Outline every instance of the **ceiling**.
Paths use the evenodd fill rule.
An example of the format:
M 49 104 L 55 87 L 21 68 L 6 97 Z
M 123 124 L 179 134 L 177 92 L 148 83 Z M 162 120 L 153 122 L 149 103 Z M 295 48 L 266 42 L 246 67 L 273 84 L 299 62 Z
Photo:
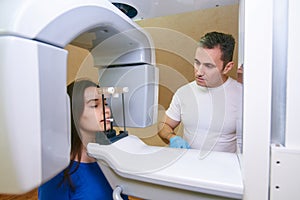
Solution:
M 177 14 L 187 12 L 210 8 L 229 5 L 238 4 L 239 0 L 109 0 L 110 2 L 115 3 L 124 3 L 136 9 L 137 15 L 131 19 L 135 20 L 139 20 L 158 17 L 169 15 Z

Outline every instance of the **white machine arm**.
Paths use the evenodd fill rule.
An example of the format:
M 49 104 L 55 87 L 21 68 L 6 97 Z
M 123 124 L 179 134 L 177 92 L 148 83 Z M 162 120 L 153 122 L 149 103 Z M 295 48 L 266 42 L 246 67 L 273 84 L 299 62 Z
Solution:
M 200 150 L 190 149 L 178 149 L 163 147 L 148 146 L 135 136 L 131 135 L 109 145 L 101 145 L 94 143 L 89 143 L 87 147 L 89 155 L 97 159 L 100 166 L 113 188 L 121 187 L 124 193 L 134 196 L 141 197 L 147 199 L 241 199 L 243 195 L 243 187 L 242 178 L 238 156 L 236 154 L 220 152 L 211 152 L 206 156 L 202 158 Z

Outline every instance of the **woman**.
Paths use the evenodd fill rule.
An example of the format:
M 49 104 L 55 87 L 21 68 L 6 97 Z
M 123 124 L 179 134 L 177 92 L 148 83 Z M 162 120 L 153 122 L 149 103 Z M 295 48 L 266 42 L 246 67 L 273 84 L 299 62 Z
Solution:
M 110 129 L 110 121 L 104 121 L 103 110 L 101 95 L 98 94 L 96 84 L 88 80 L 79 80 L 72 83 L 68 87 L 68 92 L 71 104 L 71 145 L 70 164 L 66 169 L 40 187 L 38 195 L 40 200 L 60 199 L 64 200 L 73 199 L 95 200 L 98 199 L 112 199 L 112 189 L 109 184 L 98 165 L 95 159 L 87 155 L 86 146 L 88 142 L 95 142 L 95 136 L 97 132 L 104 130 L 104 123 L 107 130 Z M 110 109 L 105 104 L 105 116 L 107 120 L 111 115 Z

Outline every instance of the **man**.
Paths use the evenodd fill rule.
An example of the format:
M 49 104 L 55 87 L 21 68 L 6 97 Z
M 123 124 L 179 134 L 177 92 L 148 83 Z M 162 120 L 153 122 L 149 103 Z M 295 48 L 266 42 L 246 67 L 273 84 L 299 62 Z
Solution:
M 166 142 L 170 142 L 170 147 L 179 148 L 193 148 L 208 151 L 213 151 L 236 152 L 236 121 L 241 118 L 242 110 L 242 85 L 235 80 L 225 75 L 233 68 L 234 64 L 232 60 L 235 42 L 234 38 L 230 35 L 217 32 L 211 32 L 206 34 L 201 39 L 195 53 L 194 65 L 195 81 L 187 84 L 178 89 L 173 96 L 172 101 L 166 113 L 165 120 L 160 125 L 159 136 Z M 184 129 L 183 138 L 175 134 L 174 130 L 180 123 L 182 122 Z

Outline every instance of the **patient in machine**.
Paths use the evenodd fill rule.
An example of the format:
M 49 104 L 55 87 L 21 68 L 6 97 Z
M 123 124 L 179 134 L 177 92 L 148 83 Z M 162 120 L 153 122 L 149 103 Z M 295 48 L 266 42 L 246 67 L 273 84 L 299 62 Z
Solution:
M 98 93 L 98 85 L 91 81 L 83 79 L 71 83 L 68 87 L 68 92 L 71 104 L 71 144 L 70 163 L 68 167 L 53 178 L 41 186 L 38 191 L 39 200 L 47 200 L 60 199 L 64 200 L 73 199 L 106 199 L 112 199 L 112 195 L 113 191 L 94 158 L 87 156 L 86 144 L 90 142 L 95 142 L 96 134 L 99 132 L 110 129 L 111 124 L 109 120 L 111 116 L 110 108 L 106 105 L 103 107 L 101 97 Z M 104 122 L 103 108 L 107 119 Z M 125 195 L 123 198 L 128 199 Z

